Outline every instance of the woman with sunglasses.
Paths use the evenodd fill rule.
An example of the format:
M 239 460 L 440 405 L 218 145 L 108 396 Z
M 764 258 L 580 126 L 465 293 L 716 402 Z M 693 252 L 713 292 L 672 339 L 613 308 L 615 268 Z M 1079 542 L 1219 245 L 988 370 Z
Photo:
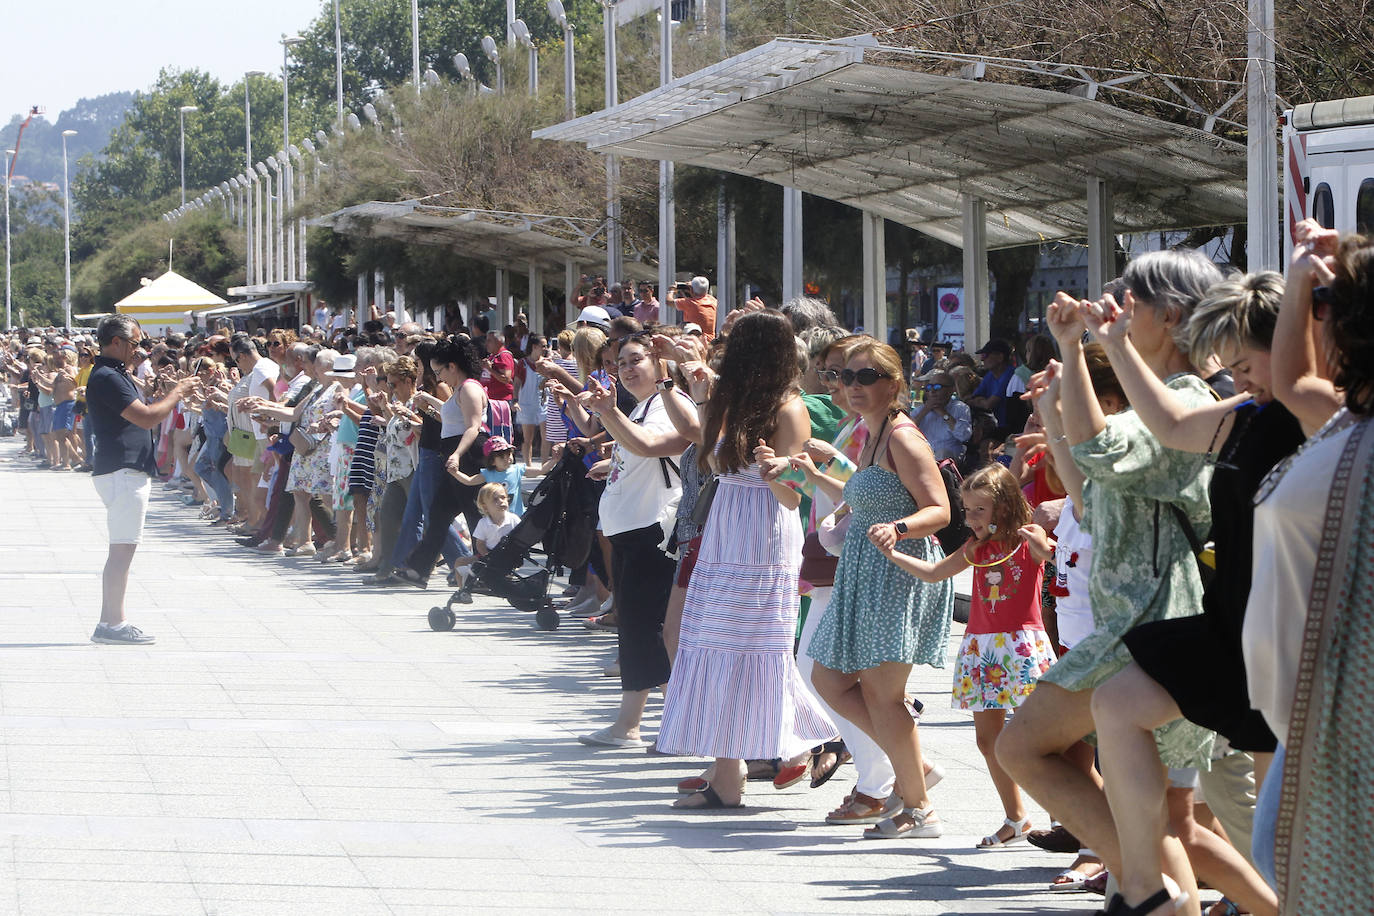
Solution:
M 920 378 L 924 399 L 920 407 L 913 411 L 913 419 L 933 450 L 937 460 L 961 459 L 972 432 L 972 418 L 970 408 L 956 397 L 953 376 L 942 370 L 934 370 Z
M 938 837 L 943 831 L 929 799 L 915 723 L 906 703 L 906 684 L 914 663 L 943 667 L 953 602 L 952 583 L 925 584 L 888 563 L 882 551 L 889 548 L 934 563 L 945 557 L 933 535 L 949 523 L 950 509 L 943 481 L 931 448 L 903 410 L 908 398 L 900 358 L 891 347 L 869 338 L 850 347 L 840 379 L 852 410 L 861 416 L 870 433 L 857 462 L 859 469 L 845 484 L 819 471 L 808 453 L 797 454 L 794 464 L 834 500 L 844 499 L 852 511 L 830 601 L 811 641 L 809 653 L 816 662 L 812 682 L 827 704 L 873 739 L 893 764 L 899 796 L 876 813 L 881 819 L 864 833 L 867 838 Z

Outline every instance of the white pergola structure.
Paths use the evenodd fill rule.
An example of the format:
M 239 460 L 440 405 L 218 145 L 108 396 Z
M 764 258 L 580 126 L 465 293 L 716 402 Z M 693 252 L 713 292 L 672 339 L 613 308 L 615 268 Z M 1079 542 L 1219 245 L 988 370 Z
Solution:
M 510 288 L 510 271 L 526 270 L 532 299 L 529 317 L 532 331 L 543 332 L 543 309 L 534 305 L 541 300 L 544 274 L 562 271 L 569 310 L 578 287 L 581 265 L 605 264 L 607 232 L 606 220 L 442 206 L 419 199 L 395 202 L 374 201 L 344 208 L 309 221 L 312 225 L 325 225 L 340 233 L 401 240 L 417 244 L 450 248 L 463 256 L 492 266 L 495 270 L 495 297 L 502 326 L 515 320 Z M 626 244 L 624 266 L 626 279 L 650 280 L 658 273 L 654 261 L 622 232 L 621 237 Z M 365 317 L 364 294 L 359 295 L 360 324 Z
M 830 42 L 778 39 L 602 111 L 537 130 L 534 138 L 578 142 L 597 152 L 684 163 L 758 178 L 784 186 L 784 297 L 801 290 L 801 191 L 847 204 L 863 212 L 864 328 L 882 340 L 886 335 L 884 221 L 889 219 L 963 248 L 967 341 L 982 344 L 989 334 L 988 249 L 1087 236 L 1090 251 L 1089 288 L 1096 289 L 1113 276 L 1114 233 L 1246 222 L 1246 147 L 1209 132 L 1240 97 L 1243 90 L 1218 111 L 1206 111 L 1180 90 L 1162 105 L 1197 113 L 1206 131 L 1129 111 L 1096 100 L 1100 90 L 1117 90 L 1141 75 L 1111 79 L 1068 68 L 1035 71 L 1068 91 L 989 81 L 985 62 L 970 58 L 953 76 L 917 70 L 920 53 L 880 46 L 871 36 Z

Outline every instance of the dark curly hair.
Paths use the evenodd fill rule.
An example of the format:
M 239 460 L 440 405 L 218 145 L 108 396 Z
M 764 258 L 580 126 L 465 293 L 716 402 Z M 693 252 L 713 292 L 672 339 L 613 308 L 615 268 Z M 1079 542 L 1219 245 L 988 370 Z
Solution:
M 778 312 L 762 311 L 743 316 L 734 325 L 728 338 L 714 390 L 706 406 L 702 448 L 698 457 L 699 466 L 707 472 L 713 443 L 721 441 L 716 460 L 720 472 L 736 472 L 752 464 L 754 450 L 759 439 L 768 439 L 775 433 L 780 406 L 797 389 L 798 373 L 795 336 L 790 321 Z
M 442 365 L 454 365 L 468 378 L 480 379 L 483 369 L 483 355 L 474 341 L 466 338 L 453 337 L 437 343 L 429 356 L 429 362 Z
M 1374 413 L 1374 237 L 1348 234 L 1341 239 L 1334 265 L 1335 276 L 1330 285 L 1331 300 L 1328 339 L 1330 343 L 1334 385 L 1345 393 L 1346 406 L 1352 413 L 1363 415 Z

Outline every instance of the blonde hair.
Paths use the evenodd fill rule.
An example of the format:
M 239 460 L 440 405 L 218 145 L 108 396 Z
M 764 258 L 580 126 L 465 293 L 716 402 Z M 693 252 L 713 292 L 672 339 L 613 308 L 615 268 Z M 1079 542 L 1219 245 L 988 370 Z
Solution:
M 892 347 L 872 337 L 862 337 L 846 350 L 845 358 L 847 363 L 858 356 L 866 355 L 885 376 L 886 380 L 895 384 L 889 409 L 894 412 L 904 410 L 909 400 L 908 388 L 900 357 Z
M 509 495 L 504 483 L 496 482 L 490 482 L 481 487 L 476 498 L 477 505 L 484 515 L 490 516 L 492 513 L 491 502 L 497 495 Z
M 598 328 L 586 327 L 577 330 L 574 335 L 572 350 L 578 365 L 579 380 L 585 383 L 589 375 L 600 368 L 599 355 L 607 340 L 606 334 Z
M 1032 509 L 1027 501 L 1015 476 L 1001 463 L 995 462 L 979 469 L 965 479 L 961 487 L 962 493 L 986 492 L 992 502 L 991 524 L 998 526 L 991 539 L 1007 545 L 1020 541 L 1018 530 L 1032 522 Z

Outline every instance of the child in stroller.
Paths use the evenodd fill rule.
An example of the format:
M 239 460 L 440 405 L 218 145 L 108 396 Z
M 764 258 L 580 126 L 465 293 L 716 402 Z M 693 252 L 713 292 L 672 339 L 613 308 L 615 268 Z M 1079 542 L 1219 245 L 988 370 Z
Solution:
M 559 618 L 548 596 L 548 585 L 554 569 L 563 566 L 575 568 L 586 562 L 594 540 L 598 515 L 598 498 L 579 455 L 564 451 L 527 501 L 527 511 L 515 526 L 482 556 L 473 560 L 468 577 L 474 577 L 495 595 L 504 598 L 519 610 L 536 613 L 537 626 L 550 631 L 558 626 Z M 463 602 L 466 583 L 443 607 L 433 607 L 428 615 L 433 630 L 451 630 L 457 622 L 451 606 Z M 545 554 L 545 566 L 525 574 L 518 572 L 532 550 L 542 542 Z M 474 544 L 481 540 L 474 531 Z
M 472 604 L 468 581 L 470 573 L 467 567 L 488 555 L 519 523 L 520 515 L 510 509 L 510 495 L 503 483 L 493 482 L 481 486 L 476 499 L 477 505 L 483 516 L 472 533 L 473 556 L 459 558 L 453 562 L 453 571 L 458 578 L 459 589 L 454 598 L 457 604 Z

